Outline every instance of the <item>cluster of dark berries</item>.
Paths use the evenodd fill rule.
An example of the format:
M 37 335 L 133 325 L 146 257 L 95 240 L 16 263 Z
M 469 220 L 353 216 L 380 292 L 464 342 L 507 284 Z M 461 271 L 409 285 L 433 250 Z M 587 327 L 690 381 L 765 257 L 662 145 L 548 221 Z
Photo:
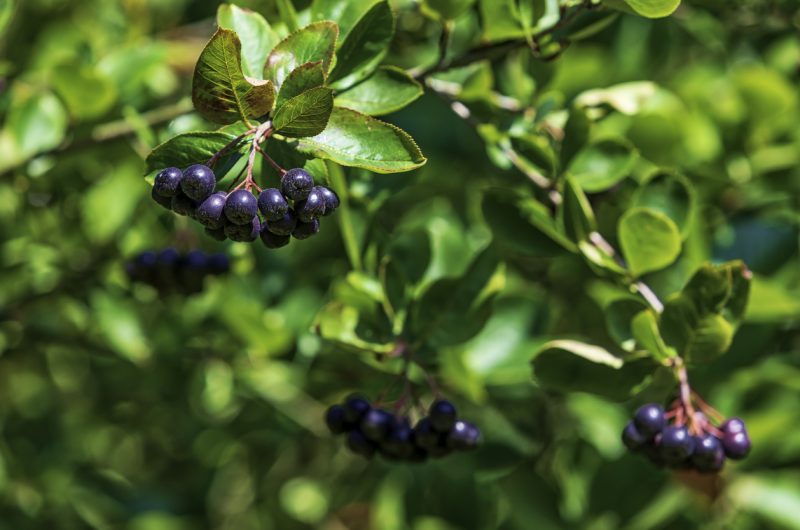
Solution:
M 209 235 L 220 241 L 228 239 L 241 242 L 252 242 L 260 238 L 267 248 L 278 248 L 289 244 L 290 236 L 299 239 L 306 239 L 318 233 L 320 228 L 320 217 L 330 215 L 339 205 L 339 198 L 332 190 L 323 186 L 316 186 L 312 176 L 300 167 L 285 172 L 281 179 L 280 189 L 267 187 L 256 196 L 248 189 L 237 189 L 231 192 L 215 191 L 216 179 L 212 170 L 206 165 L 197 164 L 189 167 L 184 171 L 174 167 L 162 170 L 155 178 L 152 195 L 156 202 L 180 215 L 190 216 L 202 224 Z
M 145 251 L 136 256 L 126 264 L 126 272 L 131 280 L 147 284 L 153 287 L 162 293 L 194 294 L 202 291 L 204 278 L 211 275 L 220 275 L 226 273 L 230 267 L 230 262 L 227 255 L 220 253 L 208 254 L 200 250 L 193 250 L 183 254 L 174 248 L 166 248 L 159 251 Z
M 715 473 L 722 469 L 726 459 L 739 460 L 747 456 L 751 448 L 751 443 L 744 422 L 739 418 L 734 417 L 727 420 L 717 427 L 710 424 L 703 413 L 695 412 L 693 421 L 690 426 L 676 422 L 670 423 L 669 419 L 675 417 L 657 404 L 646 404 L 637 410 L 631 422 L 627 424 L 622 434 L 623 443 L 632 451 L 642 453 L 652 462 L 659 467 L 664 466 L 674 469 L 691 469 L 706 473 Z
M 391 460 L 401 460 L 415 462 L 421 462 L 430 457 L 439 458 L 456 451 L 468 451 L 477 448 L 481 436 L 478 428 L 469 422 L 458 419 L 455 405 L 445 400 L 436 401 L 431 405 L 427 416 L 423 418 L 412 428 L 408 417 L 399 415 L 379 407 L 373 407 L 365 398 L 358 396 L 351 396 L 341 404 L 334 405 L 327 410 L 325 420 L 328 427 L 333 434 L 347 434 L 347 446 L 353 452 L 370 459 L 376 452 Z

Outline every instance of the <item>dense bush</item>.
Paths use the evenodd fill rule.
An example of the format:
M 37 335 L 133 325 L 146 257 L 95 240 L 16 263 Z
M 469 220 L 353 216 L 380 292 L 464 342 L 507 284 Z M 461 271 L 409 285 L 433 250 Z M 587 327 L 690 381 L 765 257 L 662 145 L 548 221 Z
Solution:
M 327 529 L 800 528 L 798 393 L 800 389 L 800 127 L 800 7 L 795 0 L 411 0 L 250 0 L 235 6 L 211 1 L 0 0 L 0 530 L 78 529 L 185 530 Z M 193 263 L 221 253 L 231 262 L 224 275 Z M 366 397 L 364 410 L 334 412 L 354 391 Z

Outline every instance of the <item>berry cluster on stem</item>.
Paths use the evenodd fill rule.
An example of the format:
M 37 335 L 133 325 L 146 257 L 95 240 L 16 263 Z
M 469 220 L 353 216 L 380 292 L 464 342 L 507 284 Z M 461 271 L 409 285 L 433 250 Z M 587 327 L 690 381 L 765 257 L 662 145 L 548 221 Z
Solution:
M 184 170 L 174 167 L 165 168 L 156 175 L 152 192 L 153 199 L 162 206 L 178 214 L 194 218 L 204 226 L 207 234 L 220 241 L 228 239 L 240 242 L 253 242 L 260 238 L 265 246 L 272 249 L 286 246 L 292 238 L 307 239 L 320 231 L 320 218 L 331 214 L 339 207 L 339 199 L 335 192 L 327 187 L 315 184 L 314 177 L 301 167 L 285 170 L 272 159 L 260 145 L 270 137 L 272 130 L 268 122 L 239 136 L 219 151 L 206 164 L 194 164 Z M 245 178 L 228 192 L 216 189 L 217 180 L 212 168 L 224 153 L 240 143 L 251 134 L 252 137 Z M 256 154 L 261 154 L 281 176 L 279 188 L 260 188 L 253 177 Z
M 657 466 L 675 469 L 689 469 L 705 473 L 717 473 L 723 469 L 726 459 L 737 460 L 745 458 L 751 450 L 751 443 L 744 421 L 736 417 L 726 419 L 689 387 L 684 367 L 678 367 L 680 384 L 679 397 L 670 403 L 666 410 L 660 405 L 655 403 L 646 404 L 639 408 L 621 433 L 623 442 L 629 450 L 642 454 Z

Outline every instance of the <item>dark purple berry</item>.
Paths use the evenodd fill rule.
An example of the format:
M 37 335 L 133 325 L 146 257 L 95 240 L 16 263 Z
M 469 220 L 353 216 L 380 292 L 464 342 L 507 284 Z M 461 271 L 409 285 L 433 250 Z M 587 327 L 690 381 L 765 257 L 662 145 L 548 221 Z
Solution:
M 297 224 L 297 220 L 292 209 L 289 209 L 287 213 L 281 219 L 273 221 L 266 221 L 266 229 L 273 234 L 283 236 L 290 236 L 294 230 Z
M 344 404 L 346 421 L 351 424 L 357 424 L 361 419 L 371 408 L 369 402 L 361 396 L 353 395 L 346 399 Z
M 203 251 L 197 250 L 192 250 L 185 255 L 183 261 L 186 268 L 197 270 L 206 269 L 208 265 L 208 261 L 207 256 Z
M 283 218 L 288 211 L 289 207 L 288 203 L 279 190 L 275 188 L 268 188 L 261 191 L 258 198 L 258 207 L 264 217 L 265 220 L 270 221 L 279 220 Z
M 169 197 L 165 197 L 160 195 L 156 192 L 156 188 L 154 187 L 151 192 L 151 196 L 154 201 L 161 206 L 171 211 L 172 205 L 172 199 Z
M 707 472 L 718 471 L 724 463 L 724 453 L 722 445 L 718 438 L 710 434 L 694 437 L 694 451 L 691 457 L 691 462 L 698 471 Z
M 454 425 L 447 435 L 446 442 L 448 448 L 459 451 L 466 451 L 475 449 L 478 447 L 480 439 L 480 431 L 476 426 L 466 421 L 457 420 Z
M 349 432 L 347 439 L 347 444 L 350 450 L 355 453 L 365 457 L 369 459 L 373 456 L 377 448 L 375 444 L 368 440 L 363 433 L 356 429 Z
M 402 459 L 407 459 L 411 457 L 415 450 L 413 442 L 413 431 L 407 418 L 394 418 L 388 433 L 384 438 L 381 444 L 381 449 L 382 453 Z
M 624 444 L 629 450 L 634 451 L 638 450 L 648 442 L 647 438 L 640 434 L 633 422 L 629 422 L 624 429 L 622 433 L 622 440 Z
M 213 193 L 216 183 L 216 179 L 212 170 L 207 166 L 200 164 L 195 164 L 186 169 L 180 182 L 180 188 L 187 196 L 196 201 L 202 201 Z
M 222 274 L 226 272 L 230 269 L 230 260 L 227 254 L 221 253 L 216 253 L 208 255 L 208 267 L 211 274 L 217 275 Z
M 283 247 L 289 244 L 290 240 L 290 236 L 283 236 L 274 234 L 268 230 L 267 222 L 264 222 L 260 233 L 261 240 L 268 249 L 275 249 Z
M 291 235 L 296 239 L 301 240 L 309 238 L 313 236 L 318 233 L 320 228 L 320 224 L 318 219 L 314 219 L 310 222 L 306 222 L 298 221 Z
M 198 203 L 189 197 L 181 191 L 177 193 L 171 198 L 171 209 L 177 214 L 185 216 L 194 216 Z
M 217 192 L 205 199 L 196 209 L 196 217 L 199 222 L 208 228 L 214 229 L 223 228 L 225 223 L 225 219 L 223 212 L 226 202 L 226 194 L 223 192 Z
M 153 191 L 160 196 L 165 197 L 172 197 L 178 192 L 181 180 L 183 175 L 180 169 L 175 167 L 171 167 L 163 170 L 156 175 L 154 182 Z
M 332 214 L 340 205 L 340 201 L 337 194 L 329 188 L 322 186 L 316 187 L 322 195 L 324 199 L 325 203 L 325 211 L 323 214 L 324 216 L 328 216 Z
M 435 458 L 440 458 L 449 455 L 452 451 L 447 445 L 446 441 L 446 437 L 439 438 L 439 443 L 436 445 L 427 449 L 429 456 Z
M 295 211 L 297 216 L 300 221 L 309 223 L 325 214 L 325 201 L 323 196 L 318 187 L 313 187 L 305 200 L 299 201 L 295 204 Z
M 455 425 L 457 417 L 457 412 L 455 406 L 447 400 L 438 400 L 432 404 L 429 410 L 429 416 L 431 424 L 434 429 L 442 433 L 447 433 Z
M 669 465 L 675 465 L 684 462 L 692 455 L 694 448 L 694 440 L 685 427 L 681 427 L 667 426 L 662 430 L 660 439 L 658 444 L 660 452 L 665 461 Z
M 660 405 L 653 403 L 643 405 L 638 409 L 634 415 L 633 420 L 635 426 L 638 432 L 647 439 L 651 439 L 657 434 L 663 430 L 665 426 L 664 410 Z
M 740 460 L 746 457 L 749 453 L 751 449 L 751 442 L 747 433 L 748 432 L 739 432 L 731 433 L 728 432 L 724 433 L 721 441 L 724 449 L 725 455 L 732 460 Z
M 743 432 L 747 433 L 746 428 L 744 421 L 740 418 L 736 417 L 732 417 L 727 420 L 722 424 L 720 428 L 723 433 L 732 434 Z
M 289 170 L 282 176 L 281 183 L 281 192 L 290 199 L 296 201 L 306 199 L 314 185 L 313 177 L 302 168 L 294 168 Z
M 371 409 L 363 416 L 359 424 L 360 431 L 369 439 L 376 442 L 383 440 L 388 433 L 394 419 L 393 414 L 381 409 Z
M 413 436 L 414 444 L 418 447 L 424 449 L 429 449 L 438 445 L 441 433 L 434 429 L 429 418 L 425 417 L 420 420 L 414 428 Z
M 345 408 L 341 405 L 334 405 L 329 407 L 325 415 L 325 421 L 328 428 L 333 434 L 340 434 L 347 431 L 347 423 L 345 419 Z
M 156 266 L 158 259 L 157 254 L 152 251 L 145 251 L 136 256 L 134 261 L 137 267 L 142 269 L 147 268 L 151 268 Z
M 207 235 L 218 241 L 224 241 L 228 238 L 226 237 L 224 227 L 216 229 L 211 229 L 207 227 L 204 230 Z
M 226 236 L 233 241 L 242 242 L 252 242 L 258 239 L 261 229 L 261 224 L 258 217 L 254 215 L 249 224 L 243 225 L 227 222 L 224 227 L 224 232 Z
M 238 225 L 249 225 L 257 215 L 258 209 L 257 198 L 249 191 L 244 189 L 240 189 L 232 192 L 228 195 L 224 209 L 224 213 L 227 219 L 231 222 Z

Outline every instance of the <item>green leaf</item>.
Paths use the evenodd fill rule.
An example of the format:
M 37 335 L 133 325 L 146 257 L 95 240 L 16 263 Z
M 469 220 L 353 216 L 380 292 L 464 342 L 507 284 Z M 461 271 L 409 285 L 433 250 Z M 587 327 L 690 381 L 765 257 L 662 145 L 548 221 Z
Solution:
M 628 115 L 635 115 L 661 90 L 655 83 L 648 81 L 624 83 L 605 88 L 589 90 L 580 94 L 576 99 L 576 104 L 581 106 L 592 107 L 607 105 L 619 112 Z
M 404 71 L 398 68 L 390 66 L 381 66 L 367 79 L 338 94 L 335 99 L 335 105 L 345 107 L 373 116 L 377 116 L 394 112 L 403 108 L 413 102 L 423 94 L 423 89 L 421 85 Z
M 741 262 L 731 262 L 720 265 L 707 264 L 698 269 L 682 291 L 668 300 L 661 316 L 660 325 L 661 331 L 666 343 L 673 347 L 689 362 L 701 362 L 711 360 L 725 352 L 730 345 L 735 327 L 744 315 L 749 294 L 750 274 Z
M 313 0 L 311 8 L 311 20 L 317 21 L 326 20 L 334 21 L 338 24 L 340 32 L 340 39 L 344 39 L 353 27 L 363 16 L 369 9 L 381 0 L 349 0 L 345 1 L 337 0 Z
M 334 108 L 325 130 L 315 137 L 302 139 L 298 147 L 303 151 L 312 153 L 321 158 L 325 158 L 345 166 L 359 167 L 379 173 L 390 173 L 408 171 L 420 167 L 426 163 L 426 159 L 412 138 L 400 128 L 351 110 L 343 108 Z
M 146 158 L 146 173 L 151 173 L 172 166 L 184 169 L 193 164 L 204 163 L 223 147 L 235 138 L 237 133 L 221 131 L 199 131 L 180 134 L 155 147 Z M 230 167 L 242 154 L 236 150 L 232 150 L 221 158 L 214 169 L 218 179 L 225 173 L 221 168 Z
M 271 111 L 275 97 L 275 89 L 271 81 L 247 79 L 242 72 L 241 55 L 241 44 L 236 34 L 232 31 L 220 28 L 206 46 L 200 56 L 194 74 L 192 90 L 192 99 L 195 107 L 202 116 L 213 122 L 223 124 L 233 123 L 241 119 L 247 122 L 249 118 L 257 118 Z
M 619 221 L 618 230 L 618 236 L 622 251 L 632 275 L 637 277 L 645 273 L 663 269 L 675 261 L 680 254 L 681 248 L 681 238 L 677 227 L 671 219 L 662 213 L 646 208 L 639 207 L 628 210 Z
M 637 153 L 629 143 L 620 139 L 616 140 L 607 139 L 589 145 L 577 152 L 568 169 L 570 173 L 583 190 L 590 193 L 607 190 L 629 175 L 633 168 L 637 158 Z
M 648 359 L 627 362 L 622 358 L 602 347 L 575 340 L 556 340 L 544 344 L 537 352 L 532 362 L 535 380 L 545 388 L 567 392 L 580 391 L 602 395 L 615 400 L 625 400 L 635 393 L 653 372 L 655 365 Z
M 597 226 L 593 210 L 588 200 L 583 191 L 571 177 L 567 177 L 564 182 L 563 201 L 561 208 L 561 216 L 566 234 L 572 241 L 576 242 L 588 240 L 590 233 L 597 230 Z
M 688 237 L 695 211 L 697 199 L 693 187 L 685 177 L 669 171 L 659 170 L 648 177 L 647 181 L 635 192 L 632 202 L 633 206 L 639 206 L 662 212 L 670 218 L 679 227 L 683 240 Z
M 504 188 L 492 188 L 484 194 L 482 205 L 483 215 L 495 238 L 502 246 L 522 255 L 535 257 L 559 255 L 566 250 L 573 252 L 577 250 L 574 244 L 561 233 L 552 218 L 547 207 L 530 197 Z
M 37 92 L 17 96 L 17 92 L 13 94 L 3 132 L 8 132 L 13 143 L 13 152 L 6 154 L 11 159 L 15 159 L 20 162 L 37 153 L 57 147 L 63 140 L 66 132 L 68 118 L 65 110 L 59 99 L 50 92 Z M 0 160 L 0 167 L 10 162 L 7 160 Z
M 431 243 L 428 231 L 418 229 L 408 232 L 404 232 L 392 240 L 387 250 L 387 254 L 409 283 L 415 284 L 421 281 L 429 267 L 431 260 Z
M 280 40 L 278 36 L 270 26 L 263 16 L 251 10 L 242 8 L 232 4 L 221 4 L 217 12 L 217 23 L 220 28 L 235 31 L 241 41 L 242 49 L 242 65 L 244 75 L 254 78 L 259 78 L 262 74 L 268 53 Z
M 324 73 L 329 71 L 338 35 L 338 27 L 332 22 L 325 21 L 313 23 L 291 34 L 276 45 L 267 58 L 264 74 L 264 78 L 272 80 L 276 88 L 280 88 L 287 76 L 298 67 L 306 63 L 321 61 Z
M 668 347 L 661 336 L 658 321 L 658 317 L 652 309 L 645 309 L 637 314 L 631 322 L 631 327 L 633 336 L 638 344 L 645 348 L 657 361 L 662 362 L 677 355 L 674 349 Z
M 286 24 L 290 31 L 296 31 L 299 27 L 299 21 L 297 12 L 291 0 L 275 0 L 275 3 L 278 9 L 281 20 Z
M 380 63 L 388 51 L 389 46 L 394 34 L 394 15 L 388 2 L 384 1 L 376 4 L 365 13 L 344 39 L 337 53 L 337 63 L 330 75 L 330 83 L 334 88 L 341 89 L 351 86 L 370 75 Z
M 307 137 L 317 135 L 325 129 L 333 108 L 333 91 L 326 87 L 316 87 L 292 98 L 277 110 L 273 119 L 273 124 L 275 131 L 285 136 L 294 137 Z
M 0 0 L 0 37 L 2 37 L 12 18 L 14 10 L 14 0 Z
M 117 100 L 118 94 L 113 81 L 92 67 L 65 64 L 52 69 L 52 83 L 54 88 L 65 103 L 71 115 L 80 120 L 86 120 L 100 117 L 110 110 Z
M 453 20 L 464 14 L 473 4 L 474 6 L 476 0 L 423 0 L 423 6 L 436 14 L 440 18 L 448 20 Z
M 300 65 L 291 72 L 284 81 L 279 90 L 276 102 L 276 109 L 280 109 L 287 101 L 295 97 L 308 90 L 325 85 L 325 75 L 321 60 Z
M 562 168 L 568 167 L 573 158 L 588 142 L 591 123 L 584 109 L 578 106 L 574 106 L 570 111 L 568 120 L 564 127 L 564 139 L 562 143 L 560 154 L 560 163 Z
M 525 32 L 518 20 L 517 11 L 514 0 L 479 0 L 479 6 L 482 22 L 482 38 L 487 41 L 496 41 L 523 37 Z
M 626 4 L 632 8 L 638 14 L 648 18 L 658 18 L 665 17 L 673 13 L 680 4 L 680 0 L 624 0 Z
M 646 305 L 637 299 L 625 298 L 610 303 L 603 308 L 603 312 L 606 320 L 606 327 L 610 336 L 614 339 L 617 344 L 626 351 L 631 352 L 635 350 L 635 341 L 632 326 L 633 318 L 641 312 L 646 309 Z

